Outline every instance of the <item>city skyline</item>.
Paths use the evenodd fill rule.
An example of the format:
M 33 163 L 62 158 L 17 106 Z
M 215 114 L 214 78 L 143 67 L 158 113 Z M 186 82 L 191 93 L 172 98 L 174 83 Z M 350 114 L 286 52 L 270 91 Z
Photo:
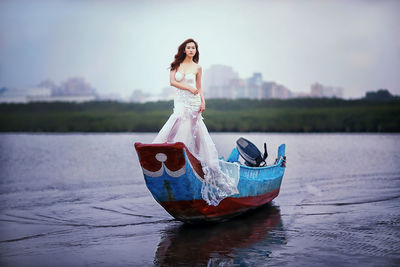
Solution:
M 257 99 L 268 99 L 272 98 L 283 99 L 303 97 L 334 97 L 343 98 L 343 88 L 323 85 L 318 82 L 311 85 L 309 92 L 293 92 L 283 84 L 279 84 L 274 81 L 265 81 L 261 72 L 254 72 L 251 77 L 241 77 L 231 66 L 219 65 L 213 65 L 204 71 L 206 79 L 203 82 L 203 88 L 206 99 L 219 98 L 236 99 L 240 98 Z M 0 87 L 0 98 L 4 101 L 7 97 L 19 95 L 21 97 L 26 94 L 30 99 L 33 93 L 35 101 L 40 101 L 40 99 L 47 101 L 51 101 L 51 97 L 70 96 L 95 96 L 97 100 L 113 100 L 138 102 L 149 101 L 155 101 L 167 99 L 173 99 L 175 89 L 171 86 L 162 87 L 161 93 L 153 93 L 145 92 L 139 88 L 134 89 L 131 93 L 129 97 L 123 97 L 117 93 L 111 94 L 106 94 L 99 92 L 83 77 L 69 77 L 67 80 L 57 83 L 50 79 L 43 80 L 31 87 L 21 88 Z
M 345 89 L 341 87 L 323 84 L 317 81 L 311 85 L 307 91 L 298 92 L 294 92 L 286 86 L 275 81 L 265 80 L 261 72 L 254 72 L 251 77 L 241 77 L 231 66 L 221 65 L 213 65 L 204 71 L 206 79 L 203 82 L 203 88 L 206 99 L 224 98 L 227 99 L 238 99 L 242 98 L 253 99 L 279 99 L 302 98 L 319 98 L 323 97 L 332 98 L 343 98 Z M 165 100 L 169 100 L 173 99 L 175 90 L 173 86 L 164 86 L 161 91 L 147 92 L 139 88 L 132 89 L 128 96 L 123 97 L 117 93 L 108 93 L 98 92 L 85 77 L 70 77 L 58 83 L 50 79 L 43 80 L 31 87 L 22 87 L 18 88 L 4 87 L 0 87 L 0 102 L 14 102 L 13 97 L 17 97 L 17 102 L 36 101 L 60 101 L 58 100 L 89 101 L 93 100 L 100 101 L 107 101 L 109 100 L 127 102 L 143 102 Z M 367 91 L 366 94 L 356 99 L 364 98 L 369 93 L 373 93 L 387 88 L 379 88 L 375 90 Z
M 85 77 L 99 93 L 107 94 L 117 93 L 127 98 L 136 88 L 149 93 L 158 93 L 169 84 L 169 65 L 180 43 L 187 38 L 192 37 L 199 42 L 200 60 L 203 70 L 217 64 L 232 66 L 243 77 L 249 77 L 255 72 L 260 72 L 266 80 L 285 85 L 294 92 L 305 92 L 316 82 L 345 88 L 344 98 L 355 98 L 364 96 L 366 92 L 385 88 L 394 94 L 400 94 L 400 77 L 397 73 L 400 68 L 400 38 L 396 32 L 400 25 L 400 1 L 329 1 L 226 1 L 210 2 L 148 1 L 144 2 L 134 1 L 6 1 L 0 2 L 0 87 L 29 87 L 49 78 L 59 83 L 71 77 Z

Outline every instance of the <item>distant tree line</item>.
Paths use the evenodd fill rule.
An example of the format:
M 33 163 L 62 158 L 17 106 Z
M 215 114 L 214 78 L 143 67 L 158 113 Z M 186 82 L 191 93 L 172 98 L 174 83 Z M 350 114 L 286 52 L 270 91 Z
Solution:
M 237 100 L 219 99 L 208 99 L 206 110 L 203 114 L 204 120 L 210 131 L 231 132 L 400 132 L 400 98 L 394 97 L 381 101 L 372 100 L 368 98 L 357 100 L 329 99 L 313 99 L 309 98 L 282 100 L 259 100 L 241 99 Z M 164 101 L 144 103 L 125 103 L 109 101 L 100 102 L 95 101 L 83 103 L 68 103 L 62 102 L 42 103 L 36 102 L 25 104 L 0 104 L 0 132 L 158 132 L 172 112 L 173 101 Z
M 377 100 L 381 101 L 390 100 L 399 97 L 394 96 L 386 89 L 380 89 L 375 92 L 374 91 L 368 92 L 366 94 L 365 98 L 371 100 Z

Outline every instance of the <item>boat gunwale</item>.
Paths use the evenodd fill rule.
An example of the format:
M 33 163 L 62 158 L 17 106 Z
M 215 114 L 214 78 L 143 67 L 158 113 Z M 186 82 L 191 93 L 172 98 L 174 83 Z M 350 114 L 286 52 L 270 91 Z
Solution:
M 283 156 L 281 156 L 278 162 L 272 165 L 265 166 L 259 167 L 253 167 L 247 166 L 243 164 L 242 164 L 238 161 L 233 162 L 229 162 L 224 159 L 219 159 L 225 163 L 232 164 L 238 164 L 240 167 L 241 168 L 252 170 L 262 170 L 270 168 L 279 167 L 285 167 L 281 166 L 283 161 Z
M 284 160 L 285 152 L 284 154 L 280 156 L 278 162 L 272 165 L 266 166 L 257 167 L 253 167 L 247 166 L 239 162 L 239 161 L 231 162 L 225 161 L 227 160 L 223 157 L 219 159 L 225 163 L 236 164 L 234 163 L 239 164 L 240 168 L 242 168 L 252 170 L 264 170 L 270 168 L 278 167 L 282 167 L 285 168 L 282 164 Z M 278 147 L 278 156 L 279 154 L 279 148 L 283 145 L 285 145 L 286 144 L 282 144 L 279 146 Z
M 284 159 L 285 153 L 284 155 L 279 157 L 279 161 L 276 163 L 272 165 L 259 167 L 251 167 L 240 163 L 239 161 L 231 162 L 226 161 L 224 158 L 220 158 L 219 160 L 229 164 L 237 164 L 242 168 L 252 170 L 262 170 L 275 167 L 281 167 L 286 168 L 282 166 L 281 166 Z M 186 157 L 186 151 L 184 150 L 188 150 L 186 146 L 183 142 L 167 143 L 160 143 L 148 144 L 139 142 L 135 142 L 135 146 L 141 147 L 146 146 L 154 146 L 161 147 L 165 146 L 178 145 L 183 147 L 178 147 L 182 149 Z M 284 145 L 285 144 L 281 144 L 278 148 L 278 152 L 280 146 Z M 191 160 L 187 158 L 189 161 Z

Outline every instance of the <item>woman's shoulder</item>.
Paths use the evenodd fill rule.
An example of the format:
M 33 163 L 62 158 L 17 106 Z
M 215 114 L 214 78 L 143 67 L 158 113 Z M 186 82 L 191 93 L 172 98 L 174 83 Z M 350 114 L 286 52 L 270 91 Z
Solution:
M 200 71 L 202 70 L 202 68 L 200 64 L 194 63 L 196 67 L 197 70 Z

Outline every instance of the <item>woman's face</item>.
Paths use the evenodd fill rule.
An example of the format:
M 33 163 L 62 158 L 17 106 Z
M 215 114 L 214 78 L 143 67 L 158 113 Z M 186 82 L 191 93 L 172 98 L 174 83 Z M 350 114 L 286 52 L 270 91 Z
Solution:
M 193 57 L 196 53 L 196 48 L 195 43 L 191 42 L 189 43 L 187 43 L 185 49 L 186 56 L 187 55 Z

